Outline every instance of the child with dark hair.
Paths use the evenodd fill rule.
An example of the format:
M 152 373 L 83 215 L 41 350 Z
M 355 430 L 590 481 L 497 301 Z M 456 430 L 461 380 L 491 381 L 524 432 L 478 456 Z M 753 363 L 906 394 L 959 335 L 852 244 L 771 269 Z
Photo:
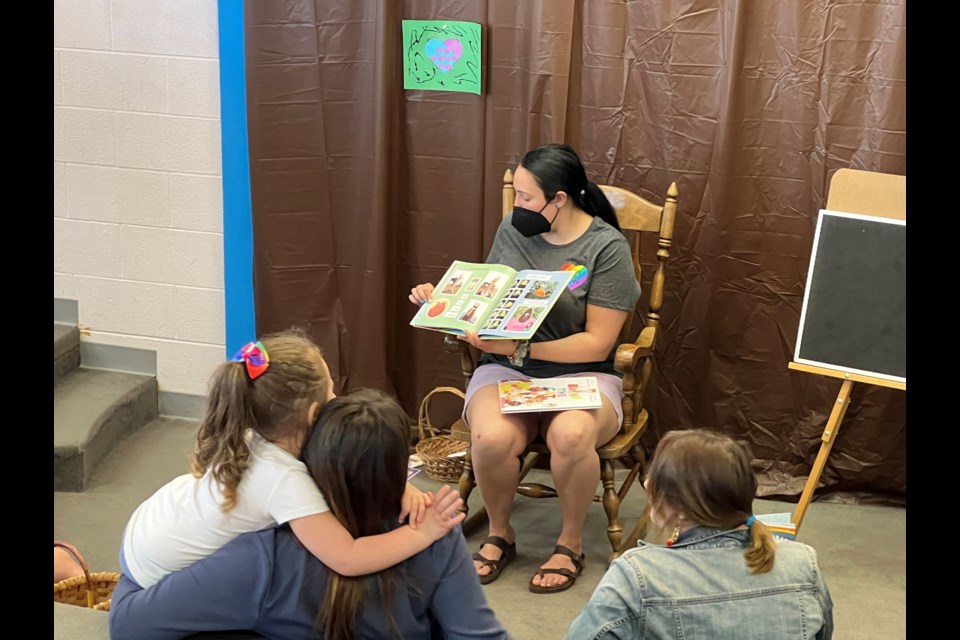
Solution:
M 361 638 L 404 640 L 439 638 L 505 640 L 509 637 L 488 605 L 459 527 L 453 530 L 400 565 L 363 578 L 344 576 L 306 551 L 286 526 L 240 535 L 211 556 L 166 577 L 149 589 L 140 589 L 124 575 L 113 592 L 110 614 L 111 639 L 172 640 L 202 631 L 250 630 L 266 638 L 281 640 L 335 640 Z M 400 495 L 407 474 L 409 418 L 395 400 L 378 390 L 362 390 L 327 403 L 304 447 L 304 462 L 331 510 L 349 534 L 360 539 L 383 536 L 396 529 Z M 463 502 L 456 490 L 444 485 L 427 511 L 464 516 L 459 510 Z
M 220 365 L 212 375 L 206 410 L 200 426 L 191 463 L 193 473 L 175 478 L 136 508 L 126 527 L 121 541 L 120 563 L 124 574 L 146 588 L 164 576 L 209 555 L 240 534 L 288 523 L 300 541 L 320 560 L 343 575 L 361 575 L 385 569 L 422 550 L 449 531 L 457 522 L 431 512 L 431 518 L 423 519 L 432 497 L 401 481 L 397 488 L 401 521 L 409 515 L 410 525 L 377 536 L 354 538 L 335 517 L 299 457 L 319 410 L 334 397 L 329 370 L 317 345 L 301 332 L 291 331 L 267 336 L 242 348 L 233 359 Z

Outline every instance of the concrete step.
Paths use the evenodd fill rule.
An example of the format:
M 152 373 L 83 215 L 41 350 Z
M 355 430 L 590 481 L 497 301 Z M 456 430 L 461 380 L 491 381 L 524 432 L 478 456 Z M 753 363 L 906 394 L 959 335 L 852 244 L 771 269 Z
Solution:
M 54 386 L 58 384 L 66 374 L 80 366 L 80 335 L 78 326 L 54 323 Z
M 85 491 L 94 470 L 120 440 L 158 417 L 158 389 L 156 377 L 89 369 L 79 367 L 66 374 L 54 389 L 54 491 Z
M 122 531 L 134 510 L 159 488 L 175 477 L 190 472 L 189 461 L 199 423 L 195 421 L 161 416 L 147 424 L 120 442 L 98 466 L 83 492 L 54 492 L 54 532 L 56 539 L 66 540 L 76 545 L 84 555 L 93 571 L 119 571 L 118 554 Z

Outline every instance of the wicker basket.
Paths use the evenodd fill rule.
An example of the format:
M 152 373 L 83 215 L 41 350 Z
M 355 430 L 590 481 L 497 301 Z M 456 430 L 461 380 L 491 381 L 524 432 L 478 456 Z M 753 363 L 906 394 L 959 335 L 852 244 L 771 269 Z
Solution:
M 109 611 L 112 593 L 120 577 L 120 573 L 110 572 L 90 572 L 88 564 L 76 548 L 69 543 L 54 541 L 54 546 L 62 548 L 69 552 L 83 569 L 85 575 L 65 579 L 54 583 L 54 602 L 78 606 L 105 611 Z
M 437 387 L 426 394 L 419 408 L 418 425 L 420 439 L 416 446 L 416 453 L 421 460 L 428 476 L 433 480 L 448 483 L 457 482 L 463 470 L 465 460 L 464 455 L 469 443 L 460 441 L 434 427 L 429 416 L 429 401 L 436 393 L 452 393 L 464 400 L 465 394 L 455 387 Z

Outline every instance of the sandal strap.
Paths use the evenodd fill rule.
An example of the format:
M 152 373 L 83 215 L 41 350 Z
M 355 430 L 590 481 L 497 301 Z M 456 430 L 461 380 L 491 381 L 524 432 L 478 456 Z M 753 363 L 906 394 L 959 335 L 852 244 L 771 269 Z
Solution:
M 493 571 L 498 571 L 502 559 L 493 560 L 481 555 L 479 551 L 473 554 L 472 559 L 479 562 L 484 566 L 491 567 Z
M 563 545 L 557 544 L 553 552 L 555 554 L 564 555 L 570 558 L 579 571 L 582 571 L 583 566 L 585 559 L 585 554 L 575 552 L 575 551 Z
M 566 568 L 539 568 L 536 574 L 542 577 L 546 574 L 557 574 L 565 577 L 571 580 L 575 580 L 579 576 L 578 572 L 572 571 Z
M 491 559 L 482 555 L 480 549 L 472 555 L 473 560 L 480 562 L 485 566 L 489 566 L 495 571 L 499 570 L 501 564 L 505 561 L 509 561 L 509 556 L 515 549 L 515 543 L 511 544 L 504 538 L 497 536 L 488 536 L 480 542 L 480 548 L 488 544 L 497 547 L 501 552 L 500 558 L 496 559 Z
M 490 535 L 483 539 L 480 544 L 481 549 L 485 545 L 489 544 L 495 546 L 501 550 L 502 554 L 506 554 L 511 548 L 515 546 L 515 543 L 512 544 L 505 539 L 499 536 Z

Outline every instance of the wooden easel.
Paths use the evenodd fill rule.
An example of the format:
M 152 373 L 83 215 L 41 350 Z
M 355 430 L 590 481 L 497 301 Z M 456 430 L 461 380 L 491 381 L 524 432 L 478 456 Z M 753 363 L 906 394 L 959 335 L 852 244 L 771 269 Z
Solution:
M 906 176 L 846 169 L 836 171 L 832 179 L 825 209 L 905 220 L 906 214 Z M 866 383 L 905 390 L 906 383 L 793 362 L 787 365 L 789 369 L 841 378 L 843 382 L 823 432 L 821 447 L 792 518 L 798 532 L 847 409 L 854 382 Z

